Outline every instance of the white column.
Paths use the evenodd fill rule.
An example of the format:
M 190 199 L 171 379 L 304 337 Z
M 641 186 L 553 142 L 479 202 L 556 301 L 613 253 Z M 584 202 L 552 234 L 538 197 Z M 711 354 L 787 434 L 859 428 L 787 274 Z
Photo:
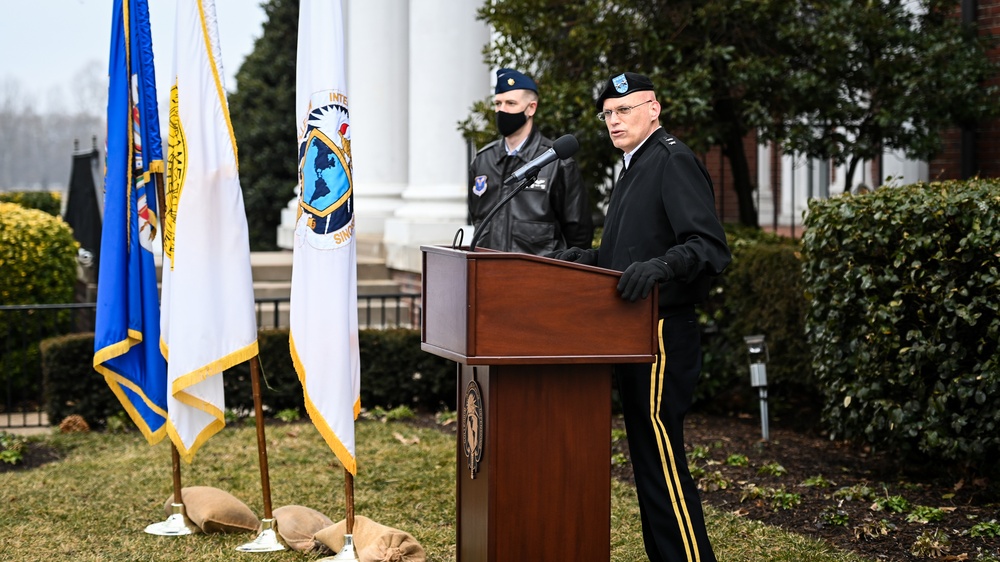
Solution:
M 408 182 L 409 137 L 408 133 L 409 89 L 409 3 L 396 0 L 367 0 L 344 4 L 348 100 L 351 122 L 354 193 L 357 233 L 362 236 L 367 234 L 382 240 L 386 220 L 404 203 L 401 196 Z M 278 230 L 278 246 L 291 250 L 297 203 L 293 198 L 282 212 L 282 220 Z
M 758 211 L 758 224 L 764 227 L 773 226 L 776 201 L 774 195 L 771 164 L 772 150 L 776 150 L 772 142 L 758 143 L 757 158 L 757 183 L 756 204 Z
M 807 192 L 809 179 L 807 161 L 808 157 L 802 155 L 782 154 L 782 176 L 781 199 L 777 224 L 786 226 L 791 225 L 800 225 L 802 221 L 802 212 L 807 209 Z
M 396 0 L 366 0 L 362 2 L 350 2 L 346 10 L 347 74 L 352 131 L 352 149 L 357 233 L 383 235 L 386 220 L 403 204 L 401 197 L 407 183 L 409 154 L 408 113 L 409 19 L 410 3 Z
M 485 23 L 476 19 L 477 3 L 466 0 L 420 0 L 411 3 L 409 14 L 409 138 L 408 184 L 402 194 L 404 204 L 386 221 L 384 242 L 388 267 L 407 271 L 420 272 L 420 244 L 450 244 L 455 233 L 465 225 L 467 212 L 466 194 L 468 148 L 457 127 L 457 123 L 466 117 L 474 101 L 488 96 L 489 69 L 482 59 L 482 48 L 489 40 L 489 31 Z

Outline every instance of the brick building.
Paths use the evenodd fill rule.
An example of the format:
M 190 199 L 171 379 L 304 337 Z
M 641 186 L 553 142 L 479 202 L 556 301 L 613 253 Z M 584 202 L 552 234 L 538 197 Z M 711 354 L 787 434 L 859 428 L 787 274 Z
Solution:
M 930 161 L 930 179 L 963 179 L 976 176 L 985 177 L 1000 177 L 1000 120 L 994 120 L 970 124 L 964 127 L 950 129 L 943 134 L 945 147 L 941 154 Z M 963 22 L 975 26 L 981 35 L 1000 35 L 1000 0 L 962 0 L 960 14 Z M 1000 45 L 990 51 L 991 60 L 1000 62 Z M 994 76 L 988 83 L 992 85 L 1000 85 L 1000 76 Z

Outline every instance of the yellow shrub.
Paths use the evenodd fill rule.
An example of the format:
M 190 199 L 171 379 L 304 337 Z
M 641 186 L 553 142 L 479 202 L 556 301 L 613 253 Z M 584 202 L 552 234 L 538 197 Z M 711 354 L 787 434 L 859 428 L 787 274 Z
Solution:
M 71 228 L 60 218 L 35 209 L 26 209 L 14 203 L 0 203 L 0 304 L 36 304 L 72 302 L 76 270 L 76 256 L 79 245 L 73 237 Z

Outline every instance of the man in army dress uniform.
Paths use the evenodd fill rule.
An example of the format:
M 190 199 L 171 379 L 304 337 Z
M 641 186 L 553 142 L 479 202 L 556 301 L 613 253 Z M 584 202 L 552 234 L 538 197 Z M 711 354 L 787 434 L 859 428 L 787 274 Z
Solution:
M 598 118 L 605 122 L 613 145 L 624 153 L 624 172 L 612 193 L 599 249 L 572 248 L 556 254 L 558 258 L 624 272 L 617 286 L 620 296 L 630 301 L 648 297 L 655 283 L 659 286 L 658 350 L 653 365 L 627 364 L 615 366 L 637 489 L 645 548 L 651 562 L 717 562 L 707 535 L 698 489 L 688 469 L 683 442 L 683 424 L 701 369 L 700 331 L 694 306 L 706 298 L 712 276 L 719 275 L 732 259 L 723 228 L 716 214 L 713 187 L 708 171 L 687 146 L 659 127 L 660 107 L 651 81 L 645 76 L 629 72 L 611 76 L 597 99 Z

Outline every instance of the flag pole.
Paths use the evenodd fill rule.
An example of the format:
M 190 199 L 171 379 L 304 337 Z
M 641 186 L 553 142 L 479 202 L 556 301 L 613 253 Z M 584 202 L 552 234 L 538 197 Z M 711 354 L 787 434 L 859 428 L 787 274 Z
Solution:
M 183 504 L 182 494 L 180 460 L 179 451 L 171 439 L 172 461 L 174 504 Z
M 149 525 L 144 529 L 147 534 L 162 536 L 178 536 L 189 535 L 193 532 L 186 524 L 181 489 L 180 456 L 175 444 L 171 441 L 173 477 L 173 501 L 171 505 L 171 513 L 165 521 Z
M 144 531 L 149 534 L 164 536 L 181 536 L 191 534 L 192 530 L 186 526 L 182 495 L 182 488 L 180 455 L 175 443 L 171 440 L 173 501 L 171 505 L 171 514 L 165 521 L 147 526 Z M 160 171 L 151 175 L 154 177 L 157 208 L 161 218 L 159 226 L 161 238 L 161 268 L 165 266 L 165 262 L 162 258 L 162 225 L 166 207 L 163 185 L 163 175 Z
M 108 298 L 107 287 L 114 287 L 117 293 L 113 296 L 120 301 L 130 291 L 117 285 L 120 280 L 113 276 L 111 286 L 99 279 L 97 316 L 95 330 L 95 368 L 104 375 L 114 389 L 121 385 L 112 378 L 121 375 L 134 385 L 132 390 L 142 396 L 158 417 L 169 409 L 167 395 L 159 405 L 160 393 L 166 394 L 166 388 L 157 385 L 167 382 L 166 361 L 162 363 L 163 373 L 156 372 L 161 365 L 154 351 L 160 343 L 159 326 L 161 294 L 157 294 L 153 246 L 142 242 L 153 242 L 157 233 L 162 241 L 165 201 L 162 153 L 156 102 L 152 47 L 147 0 L 115 0 L 113 4 L 108 93 L 108 146 L 106 151 L 105 190 L 109 196 L 116 190 L 114 212 L 123 214 L 103 223 L 125 228 L 114 235 L 124 235 L 128 257 L 127 284 L 139 289 L 143 322 L 140 339 L 130 334 L 135 328 L 129 313 L 128 330 L 128 348 L 140 344 L 151 347 L 150 357 L 143 361 L 141 370 L 153 380 L 136 380 L 127 373 L 112 372 L 98 364 L 122 355 L 97 343 L 102 321 L 101 310 L 113 308 L 99 305 Z M 144 530 L 149 534 L 171 536 L 191 534 L 193 530 L 187 527 L 183 511 L 178 452 L 171 439 L 173 460 L 173 500 L 171 513 L 165 521 L 147 526 Z M 163 430 L 152 428 L 141 412 L 133 420 L 144 425 L 149 442 L 160 441 Z M 139 279 L 132 278 L 132 267 L 138 262 Z M 115 348 L 123 342 L 122 337 L 115 333 Z M 123 402 L 132 401 L 116 390 Z M 154 390 L 156 395 L 146 397 L 147 390 Z M 149 237 L 140 242 L 140 233 Z M 131 297 L 123 306 L 130 308 Z
M 338 553 L 334 556 L 321 559 L 316 562 L 333 561 L 358 561 L 356 550 L 353 538 L 353 533 L 355 520 L 354 505 L 354 478 L 352 473 L 345 467 L 344 472 L 345 476 L 346 524 L 344 539 L 344 545 Z
M 237 547 L 238 552 L 267 552 L 280 551 L 285 549 L 284 545 L 278 540 L 277 532 L 277 525 L 272 513 L 271 494 L 269 478 L 263 410 L 260 387 L 260 366 L 259 355 L 255 355 L 249 360 L 250 366 L 252 391 L 254 403 L 258 452 L 264 508 L 264 517 L 261 522 L 261 531 L 255 540 Z
M 352 473 L 345 468 L 345 486 L 346 508 L 346 535 L 353 535 L 354 524 L 355 520 L 354 503 L 354 478 Z
M 170 439 L 172 454 L 172 472 L 174 504 L 183 506 L 180 455 L 175 443 Z M 157 209 L 162 217 L 165 213 L 166 206 L 163 173 L 158 172 L 153 175 L 157 200 Z M 161 226 L 161 264 L 165 264 L 163 257 L 162 228 Z
M 255 355 L 250 361 L 251 380 L 255 411 L 258 452 L 261 477 L 265 519 L 273 519 L 269 478 L 268 463 L 260 385 L 260 368 L 259 355 Z

